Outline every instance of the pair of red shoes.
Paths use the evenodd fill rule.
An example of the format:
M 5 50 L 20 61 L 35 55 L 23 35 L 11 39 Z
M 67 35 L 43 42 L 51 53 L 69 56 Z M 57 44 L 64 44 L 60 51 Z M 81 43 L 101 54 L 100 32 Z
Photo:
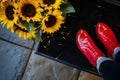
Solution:
M 99 49 L 95 44 L 91 38 L 88 34 L 84 29 L 80 29 L 82 30 L 79 30 L 76 36 L 76 41 L 77 45 L 80 50 L 90 62 L 92 65 L 96 67 L 97 65 L 97 60 L 101 57 L 105 57 L 105 56 Z M 110 28 L 105 24 L 101 22 L 97 24 L 96 27 L 96 32 L 98 37 L 102 43 L 103 43 L 107 50 L 109 54 L 110 58 L 114 59 L 112 58 L 114 58 L 113 55 L 115 53 L 115 49 L 118 47 L 120 47 L 120 46 L 114 34 Z

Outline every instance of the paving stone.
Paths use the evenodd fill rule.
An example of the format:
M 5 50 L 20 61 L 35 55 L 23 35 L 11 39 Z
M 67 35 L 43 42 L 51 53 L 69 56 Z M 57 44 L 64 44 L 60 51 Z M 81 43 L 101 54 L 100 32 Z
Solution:
M 3 28 L 0 24 L 0 37 L 2 38 L 16 43 L 27 47 L 32 48 L 33 42 L 33 41 L 28 39 L 26 40 L 25 40 L 21 38 L 19 38 L 17 34 L 13 34 L 9 29 L 8 31 L 5 27 Z
M 103 80 L 101 77 L 94 75 L 93 74 L 82 71 L 81 72 L 79 78 L 79 80 Z
M 53 67 L 54 72 L 55 76 L 57 79 L 55 80 L 78 80 L 79 73 L 80 71 L 74 68 L 69 67 L 65 65 L 63 65 L 57 62 L 54 62 Z
M 30 50 L 20 47 L 4 41 L 0 40 L 0 80 L 20 80 L 21 76 L 23 72 L 23 70 L 25 67 L 25 65 L 28 59 L 28 55 L 30 54 Z
M 30 59 L 24 75 L 24 76 L 22 80 L 76 80 L 76 77 L 75 79 L 77 72 L 77 70 L 64 65 L 59 63 L 52 60 L 50 60 L 46 58 L 42 57 L 38 55 L 34 54 L 34 52 L 33 52 Z M 58 71 L 57 69 L 58 67 Z

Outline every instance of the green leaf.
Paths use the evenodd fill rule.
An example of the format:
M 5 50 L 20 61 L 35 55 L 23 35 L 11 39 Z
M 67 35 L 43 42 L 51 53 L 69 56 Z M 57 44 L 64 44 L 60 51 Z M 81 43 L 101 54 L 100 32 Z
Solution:
M 29 23 L 25 21 L 21 21 L 22 25 L 26 27 L 28 32 L 32 32 L 32 28 L 34 27 L 35 23 L 31 22 Z
M 21 21 L 22 25 L 26 27 L 26 28 L 30 26 L 29 25 L 26 21 Z
M 63 13 L 63 14 L 74 13 L 75 13 L 75 9 L 74 8 L 70 3 L 71 2 L 69 2 L 66 0 L 64 0 L 66 1 L 62 4 L 61 9 Z
M 32 32 L 32 28 L 34 27 L 35 23 L 29 23 L 29 26 L 27 30 L 30 32 Z

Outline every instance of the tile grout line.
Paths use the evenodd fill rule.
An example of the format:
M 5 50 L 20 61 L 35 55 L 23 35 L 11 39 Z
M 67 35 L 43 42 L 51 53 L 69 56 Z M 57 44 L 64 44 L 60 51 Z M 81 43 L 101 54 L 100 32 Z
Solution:
M 79 80 L 79 76 L 80 76 L 81 71 L 82 70 L 78 71 L 77 78 L 77 80 Z
M 1 38 L 0 39 L 0 40 L 5 41 L 12 44 L 25 48 L 31 50 L 31 48 L 18 44 L 8 40 Z
M 33 44 L 33 45 L 30 51 L 30 53 L 28 57 L 28 59 L 24 68 L 22 73 L 21 78 L 20 80 L 24 79 L 23 78 L 27 67 L 32 54 L 33 50 L 34 50 L 35 42 L 35 40 Z

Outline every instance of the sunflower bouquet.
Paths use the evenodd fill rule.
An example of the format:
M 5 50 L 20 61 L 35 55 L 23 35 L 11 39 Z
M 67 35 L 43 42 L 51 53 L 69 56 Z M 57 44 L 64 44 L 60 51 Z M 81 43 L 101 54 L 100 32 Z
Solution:
M 0 0 L 0 23 L 5 27 L 11 31 L 12 33 L 19 34 L 17 35 L 21 38 L 28 39 L 36 39 L 37 35 L 40 35 L 40 37 L 42 33 L 52 34 L 57 31 L 61 28 L 61 23 L 62 25 L 65 21 L 65 16 L 66 14 L 75 12 L 74 8 L 71 5 L 67 0 Z

